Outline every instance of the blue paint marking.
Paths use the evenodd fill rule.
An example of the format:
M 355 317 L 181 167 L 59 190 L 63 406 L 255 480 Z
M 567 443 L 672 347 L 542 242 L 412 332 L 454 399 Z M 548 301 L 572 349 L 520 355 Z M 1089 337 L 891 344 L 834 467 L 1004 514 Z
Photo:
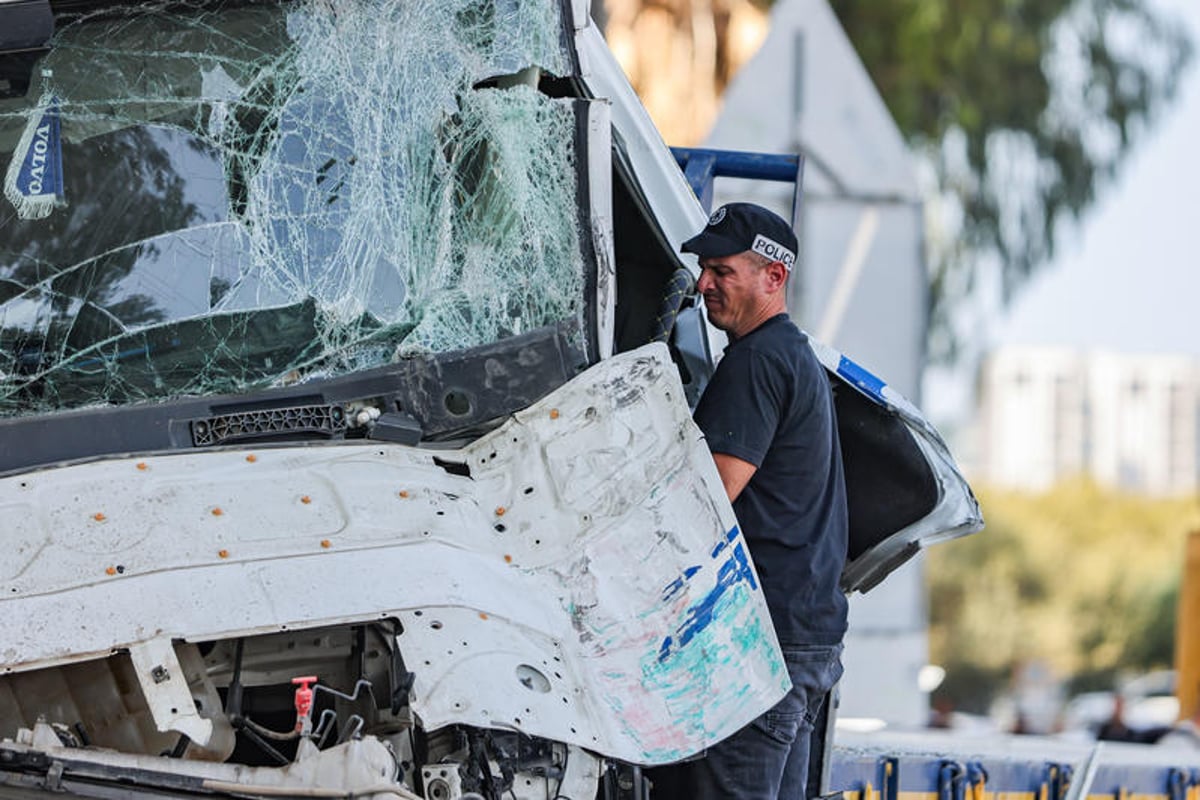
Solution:
M 673 641 L 673 636 L 666 636 L 664 639 L 659 652 L 658 659 L 659 663 L 664 662 L 669 656 L 672 651 Z
M 687 581 L 702 568 L 698 565 L 694 565 L 686 568 L 681 577 L 677 578 L 664 589 L 662 596 L 664 602 L 670 599 L 676 594 L 683 589 Z
M 838 374 L 881 404 L 887 404 L 881 392 L 885 386 L 885 382 L 859 365 L 842 355 L 837 368 Z
M 719 541 L 710 554 L 714 560 L 725 548 L 727 543 L 732 542 L 736 539 L 739 531 L 738 527 L 736 525 L 726 534 L 725 539 Z
M 658 660 L 661 664 L 673 653 L 685 647 L 695 635 L 704 630 L 712 621 L 719 602 L 726 593 L 744 579 L 753 591 L 758 588 L 756 575 L 751 567 L 742 542 L 737 542 L 728 557 L 719 568 L 716 583 L 707 595 L 688 609 L 685 619 L 672 636 L 667 636 L 660 647 Z M 729 541 L 737 537 L 738 531 L 735 526 L 726 536 Z

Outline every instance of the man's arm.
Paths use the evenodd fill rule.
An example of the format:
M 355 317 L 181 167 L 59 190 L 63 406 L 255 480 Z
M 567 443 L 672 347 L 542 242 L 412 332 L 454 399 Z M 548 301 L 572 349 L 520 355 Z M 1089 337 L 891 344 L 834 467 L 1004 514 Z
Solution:
M 753 476 L 757 469 L 755 465 L 739 458 L 723 453 L 713 453 L 713 458 L 730 502 L 737 498 Z

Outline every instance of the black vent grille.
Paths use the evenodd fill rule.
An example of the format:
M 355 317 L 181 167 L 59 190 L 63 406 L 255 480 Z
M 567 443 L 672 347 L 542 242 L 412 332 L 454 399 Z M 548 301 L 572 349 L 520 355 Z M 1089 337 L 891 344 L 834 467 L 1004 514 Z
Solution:
M 346 427 L 345 413 L 341 405 L 305 405 L 285 408 L 230 413 L 192 421 L 191 430 L 194 447 L 202 447 L 285 433 L 301 433 L 331 436 L 344 431 Z

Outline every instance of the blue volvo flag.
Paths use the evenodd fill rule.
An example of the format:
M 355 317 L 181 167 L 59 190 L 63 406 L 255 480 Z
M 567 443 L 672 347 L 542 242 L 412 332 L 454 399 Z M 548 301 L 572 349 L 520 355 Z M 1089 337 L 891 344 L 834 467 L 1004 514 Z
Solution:
M 36 219 L 48 216 L 54 207 L 63 203 L 64 196 L 59 105 L 57 98 L 52 97 L 42 103 L 27 124 L 9 165 L 5 181 L 5 196 L 12 202 L 21 218 Z

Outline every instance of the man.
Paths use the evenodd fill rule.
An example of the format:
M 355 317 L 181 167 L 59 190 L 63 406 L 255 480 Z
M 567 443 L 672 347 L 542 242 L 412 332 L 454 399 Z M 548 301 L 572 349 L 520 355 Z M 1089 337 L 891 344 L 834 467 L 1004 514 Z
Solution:
M 780 216 L 753 204 L 733 203 L 713 212 L 704 230 L 683 244 L 682 251 L 698 254 L 701 272 L 697 285 L 712 323 L 727 333 L 730 343 L 696 410 L 695 419 L 704 434 L 751 552 L 794 687 L 775 707 L 730 738 L 709 749 L 704 759 L 682 765 L 683 796 L 694 798 L 805 798 L 810 736 L 826 695 L 841 675 L 841 642 L 846 628 L 847 602 L 838 585 L 847 550 L 847 515 L 842 466 L 830 385 L 806 338 L 786 314 L 786 284 L 798 252 L 796 235 Z
M 1104 741 L 1136 741 L 1137 736 L 1134 731 L 1129 728 L 1124 719 L 1125 703 L 1123 696 L 1118 693 L 1113 696 L 1113 705 L 1109 718 L 1100 726 L 1096 736 L 1097 740 Z

